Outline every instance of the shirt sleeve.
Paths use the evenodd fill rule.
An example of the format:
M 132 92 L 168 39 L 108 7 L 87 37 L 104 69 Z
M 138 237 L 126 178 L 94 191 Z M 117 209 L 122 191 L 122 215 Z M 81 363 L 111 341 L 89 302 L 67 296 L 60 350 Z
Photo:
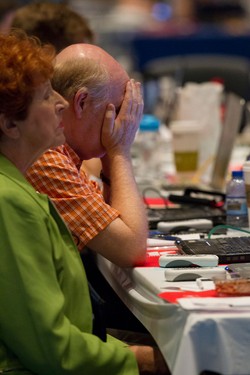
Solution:
M 1 201 L 0 214 L 0 242 L 1 246 L 0 265 L 0 368 L 3 364 L 8 368 L 22 366 L 39 375 L 78 375 L 82 374 L 93 375 L 102 375 L 107 373 L 111 375 L 138 374 L 137 366 L 133 354 L 128 350 L 112 343 L 104 343 L 91 333 L 91 310 L 88 295 L 84 286 L 85 277 L 77 251 L 66 247 L 54 221 L 49 216 L 43 217 L 40 210 L 35 206 L 31 206 L 29 200 L 21 200 L 18 195 L 15 199 L 15 204 L 11 203 L 12 198 Z M 4 347 L 6 356 L 3 362 Z
M 74 238 L 76 244 L 80 251 L 93 238 L 119 216 L 119 212 L 109 205 L 105 203 L 102 193 L 95 182 L 89 180 L 87 176 L 83 170 L 78 169 L 70 156 L 57 150 L 50 150 L 43 155 L 33 166 L 28 172 L 27 177 L 36 190 L 47 195 L 51 198 L 70 229 Z

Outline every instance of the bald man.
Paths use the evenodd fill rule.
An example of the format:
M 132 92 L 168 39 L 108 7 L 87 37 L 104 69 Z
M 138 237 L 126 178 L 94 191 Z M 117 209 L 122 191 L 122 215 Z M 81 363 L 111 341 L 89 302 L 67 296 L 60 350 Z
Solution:
M 86 247 L 95 253 L 99 253 L 117 265 L 124 267 L 131 266 L 144 261 L 146 253 L 147 223 L 145 209 L 134 178 L 130 154 L 130 148 L 135 136 L 143 111 L 143 102 L 140 83 L 130 80 L 126 72 L 116 60 L 102 49 L 97 46 L 86 44 L 75 44 L 64 49 L 57 57 L 53 85 L 56 90 L 68 100 L 70 106 L 64 113 L 63 121 L 66 139 L 66 143 L 62 146 L 47 152 L 37 161 L 29 171 L 27 177 L 37 191 L 49 195 L 57 207 L 71 231 L 80 252 L 84 252 Z M 101 178 L 103 182 L 103 190 L 100 189 L 96 182 L 91 181 L 81 167 L 84 160 L 100 158 L 102 167 Z M 85 259 L 85 268 L 90 281 L 105 300 L 109 297 L 110 290 L 103 293 L 102 280 L 98 279 L 96 269 Z M 117 312 L 112 307 L 109 311 L 109 324 L 114 323 L 117 318 Z M 119 321 L 123 320 L 121 315 Z

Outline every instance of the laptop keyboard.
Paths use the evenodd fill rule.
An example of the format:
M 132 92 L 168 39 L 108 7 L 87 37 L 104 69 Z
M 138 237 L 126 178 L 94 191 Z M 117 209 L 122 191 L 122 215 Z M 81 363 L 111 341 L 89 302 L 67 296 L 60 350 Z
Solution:
M 167 222 L 172 221 L 176 221 L 192 219 L 209 219 L 213 221 L 213 225 L 225 224 L 226 217 L 225 216 L 225 212 L 223 209 L 200 206 L 193 206 L 189 207 L 185 206 L 180 208 L 167 208 L 163 209 L 149 208 L 147 210 L 147 216 L 150 229 L 154 229 L 157 227 L 157 223 L 161 221 L 165 221 Z
M 187 240 L 178 240 L 176 243 L 177 247 L 180 249 L 181 253 L 188 254 L 214 254 L 218 256 L 220 264 L 237 263 L 246 262 L 250 262 L 250 236 L 248 237 L 230 237 L 211 239 Z

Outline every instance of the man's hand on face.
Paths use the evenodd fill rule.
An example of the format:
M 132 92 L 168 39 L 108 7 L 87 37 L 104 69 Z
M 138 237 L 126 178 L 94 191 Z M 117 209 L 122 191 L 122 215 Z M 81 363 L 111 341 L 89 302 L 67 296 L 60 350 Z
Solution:
M 141 90 L 141 84 L 132 80 L 128 81 L 125 94 L 119 113 L 115 119 L 115 107 L 111 104 L 108 104 L 103 125 L 101 137 L 102 143 L 106 150 L 109 156 L 116 153 L 129 154 L 131 146 L 133 142 L 140 123 L 143 112 L 144 105 Z

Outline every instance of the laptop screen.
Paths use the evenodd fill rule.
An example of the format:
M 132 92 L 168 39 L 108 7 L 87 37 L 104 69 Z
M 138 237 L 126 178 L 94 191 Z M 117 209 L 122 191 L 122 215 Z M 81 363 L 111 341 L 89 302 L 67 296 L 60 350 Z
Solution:
M 232 152 L 234 147 L 235 141 L 240 128 L 244 109 L 245 105 L 245 100 L 232 93 L 227 94 L 226 103 L 225 117 L 220 136 L 217 152 L 212 171 L 211 178 L 210 186 L 215 189 L 222 190 L 224 187 Z

